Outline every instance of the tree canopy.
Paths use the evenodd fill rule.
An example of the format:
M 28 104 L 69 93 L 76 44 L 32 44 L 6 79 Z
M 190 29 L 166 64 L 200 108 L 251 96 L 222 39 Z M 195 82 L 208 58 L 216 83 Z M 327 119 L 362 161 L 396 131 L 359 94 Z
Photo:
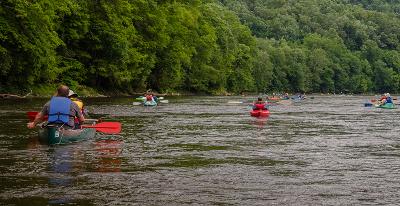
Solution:
M 82 85 L 105 91 L 120 91 L 124 92 L 141 91 L 151 88 L 160 92 L 188 91 L 195 93 L 221 94 L 227 92 L 239 93 L 244 91 L 265 92 L 283 91 L 290 92 L 400 92 L 400 2 L 388 0 L 244 0 L 177 0 L 173 1 L 141 0 L 88 1 L 70 0 L 51 1 L 3 0 L 0 4 L 0 92 L 15 90 L 25 90 L 40 85 L 65 83 L 74 88 Z

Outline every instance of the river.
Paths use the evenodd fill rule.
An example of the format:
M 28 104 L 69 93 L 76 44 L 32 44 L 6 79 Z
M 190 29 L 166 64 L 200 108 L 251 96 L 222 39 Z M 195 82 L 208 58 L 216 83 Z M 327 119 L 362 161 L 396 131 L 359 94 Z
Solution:
M 26 129 L 27 111 L 38 111 L 47 99 L 0 100 L 0 205 L 212 205 L 394 205 L 399 203 L 400 175 L 400 109 L 387 110 L 363 106 L 364 102 L 373 97 L 363 96 L 317 96 L 298 102 L 286 101 L 270 107 L 271 113 L 270 118 L 259 119 L 250 117 L 248 103 L 227 103 L 231 101 L 248 101 L 256 97 L 166 97 L 170 102 L 153 108 L 132 105 L 133 98 L 96 98 L 84 99 L 92 118 L 102 118 L 106 121 L 120 121 L 123 126 L 121 134 L 112 136 L 99 134 L 93 139 L 72 144 L 50 146 L 39 144 L 36 131 Z

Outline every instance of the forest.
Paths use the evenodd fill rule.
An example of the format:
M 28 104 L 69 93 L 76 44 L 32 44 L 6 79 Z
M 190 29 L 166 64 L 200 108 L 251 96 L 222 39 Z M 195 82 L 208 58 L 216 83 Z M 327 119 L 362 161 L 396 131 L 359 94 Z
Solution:
M 0 93 L 5 92 L 23 93 L 30 90 L 39 91 L 60 84 L 68 84 L 72 89 L 91 88 L 101 92 L 117 92 L 130 93 L 152 89 L 161 93 L 187 92 L 195 94 L 219 94 L 253 92 L 359 93 L 385 92 L 400 93 L 400 2 L 391 0 L 114 0 L 1 0 L 0 5 Z

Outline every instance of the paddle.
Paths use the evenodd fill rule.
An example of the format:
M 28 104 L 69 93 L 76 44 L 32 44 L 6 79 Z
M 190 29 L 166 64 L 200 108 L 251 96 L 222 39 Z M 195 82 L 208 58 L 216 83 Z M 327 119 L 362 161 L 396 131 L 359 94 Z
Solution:
M 81 128 L 95 128 L 96 130 L 96 131 L 109 134 L 116 134 L 121 132 L 121 123 L 119 122 L 102 122 L 95 125 L 82 125 Z
M 34 121 L 34 120 L 36 116 L 39 112 L 35 111 L 28 111 L 27 114 L 28 117 L 31 122 Z M 45 117 L 44 115 L 44 120 L 47 120 L 48 118 L 47 114 Z
M 226 103 L 231 104 L 242 104 L 245 102 L 241 101 L 229 101 Z

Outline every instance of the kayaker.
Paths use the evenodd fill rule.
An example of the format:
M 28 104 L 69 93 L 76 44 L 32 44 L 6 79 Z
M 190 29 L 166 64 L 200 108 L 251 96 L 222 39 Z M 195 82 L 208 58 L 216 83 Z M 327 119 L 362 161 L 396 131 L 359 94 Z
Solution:
M 264 102 L 261 97 L 257 97 L 259 98 L 253 103 L 256 104 L 265 104 L 265 100 Z
M 74 128 L 74 119 L 76 116 L 81 125 L 84 121 L 84 117 L 79 107 L 76 103 L 72 101 L 68 98 L 69 90 L 68 86 L 62 85 L 57 88 L 57 95 L 51 98 L 51 100 L 46 103 L 42 109 L 42 111 L 37 114 L 34 121 L 29 123 L 28 123 L 27 127 L 31 129 L 36 127 L 36 125 L 44 121 L 44 116 L 48 115 L 48 124 L 55 124 L 67 129 L 71 129 Z
M 380 97 L 378 101 L 380 102 L 378 103 L 381 103 L 385 101 L 386 101 L 386 93 L 384 94 Z
M 392 99 L 389 93 L 385 93 L 384 96 L 384 98 L 381 98 L 381 105 L 384 105 L 388 103 L 393 103 Z
M 284 93 L 286 94 L 282 96 L 283 101 L 284 100 L 286 100 L 290 99 L 289 94 L 288 93 Z
M 261 97 L 258 97 L 257 102 L 256 100 L 253 104 L 253 110 L 260 109 L 268 109 L 267 107 L 267 103 L 264 101 L 263 100 Z
M 144 97 L 145 95 L 145 101 L 153 102 L 157 102 L 157 98 L 158 99 L 151 90 L 149 90 L 145 93 Z

